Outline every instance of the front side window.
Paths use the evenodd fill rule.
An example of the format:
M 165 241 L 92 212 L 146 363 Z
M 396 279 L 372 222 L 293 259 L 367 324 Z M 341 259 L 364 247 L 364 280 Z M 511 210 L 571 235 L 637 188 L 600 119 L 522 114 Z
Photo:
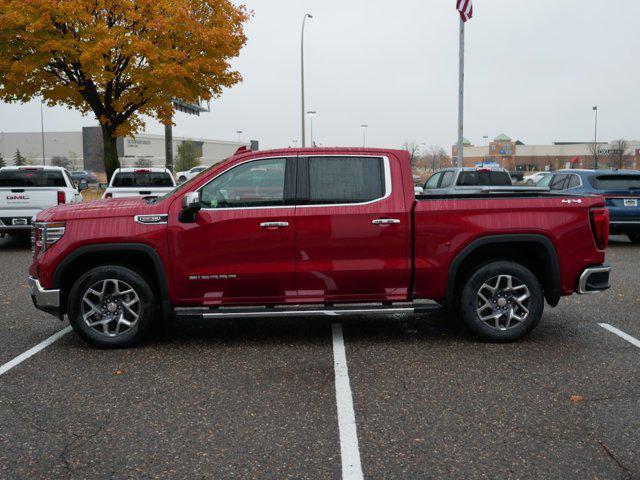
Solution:
M 385 193 L 385 188 L 383 162 L 382 158 L 368 157 L 310 157 L 308 161 L 309 181 L 309 204 L 336 204 L 359 203 L 375 200 L 383 197 Z
M 450 187 L 453 181 L 454 176 L 454 172 L 449 170 L 450 171 L 445 171 L 443 175 L 442 180 L 440 183 L 440 188 L 446 188 Z
M 443 174 L 442 172 L 438 172 L 431 176 L 426 182 L 424 186 L 424 189 L 434 189 L 438 188 L 438 184 L 440 179 Z
M 201 189 L 201 201 L 204 208 L 242 208 L 257 207 L 280 206 L 284 205 L 284 195 L 286 159 L 268 159 L 248 162 L 235 167 L 215 178 Z

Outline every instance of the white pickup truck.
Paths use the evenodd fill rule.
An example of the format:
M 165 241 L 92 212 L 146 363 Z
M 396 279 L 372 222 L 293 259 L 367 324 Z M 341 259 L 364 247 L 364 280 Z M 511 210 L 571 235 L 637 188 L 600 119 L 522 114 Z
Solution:
M 83 202 L 83 198 L 79 190 L 74 184 L 68 172 L 63 167 L 35 166 L 9 167 L 0 168 L 0 238 L 8 234 L 22 234 L 30 232 L 32 220 L 40 211 L 59 204 Z M 86 184 L 81 184 L 80 189 L 86 188 Z
M 101 188 L 106 189 L 102 198 L 144 197 L 155 197 L 162 196 L 174 189 L 176 185 L 174 178 L 170 171 L 165 168 L 118 168 L 114 173 L 109 184 L 100 184 Z

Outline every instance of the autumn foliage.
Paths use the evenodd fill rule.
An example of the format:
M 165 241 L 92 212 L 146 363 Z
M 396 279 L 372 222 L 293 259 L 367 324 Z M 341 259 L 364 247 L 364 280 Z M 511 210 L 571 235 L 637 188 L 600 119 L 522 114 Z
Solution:
M 238 55 L 246 40 L 242 27 L 250 15 L 243 5 L 234 5 L 230 0 L 0 0 L 0 99 L 9 102 L 24 102 L 43 95 L 48 105 L 64 105 L 82 112 L 95 114 L 102 127 L 105 144 L 105 167 L 109 176 L 119 166 L 114 137 L 132 134 L 144 127 L 143 114 L 155 118 L 166 124 L 171 122 L 173 111 L 172 99 L 177 98 L 187 102 L 212 99 L 220 95 L 223 89 L 241 81 L 241 75 L 230 66 L 230 60 Z

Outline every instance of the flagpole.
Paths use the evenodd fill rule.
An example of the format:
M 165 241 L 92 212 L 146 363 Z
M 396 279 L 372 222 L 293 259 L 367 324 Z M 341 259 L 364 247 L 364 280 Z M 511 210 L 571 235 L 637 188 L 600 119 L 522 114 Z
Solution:
M 459 59 L 459 101 L 458 124 L 458 144 L 457 167 L 463 167 L 463 146 L 464 124 L 464 69 L 465 47 L 465 23 L 461 16 L 460 21 L 460 36 Z

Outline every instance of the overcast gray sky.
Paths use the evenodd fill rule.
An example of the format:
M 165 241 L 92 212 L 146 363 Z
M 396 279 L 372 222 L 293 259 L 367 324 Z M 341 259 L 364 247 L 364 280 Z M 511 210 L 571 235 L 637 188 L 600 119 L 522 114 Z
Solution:
M 305 11 L 316 17 L 308 23 L 306 42 L 307 88 L 307 108 L 318 111 L 314 126 L 316 140 L 323 145 L 360 145 L 362 123 L 368 123 L 367 144 L 397 148 L 407 139 L 450 147 L 456 140 L 457 104 L 458 18 L 453 0 L 246 0 L 256 16 L 247 24 L 248 44 L 235 64 L 244 77 L 244 83 L 224 93 L 213 105 L 212 112 L 197 118 L 178 113 L 174 135 L 230 140 L 237 139 L 236 130 L 244 130 L 244 139 L 259 139 L 262 148 L 287 146 L 300 137 L 299 114 L 299 46 L 301 22 Z M 640 87 L 640 3 L 636 0 L 475 0 L 475 18 L 467 24 L 466 117 L 465 136 L 476 144 L 482 144 L 482 136 L 505 133 L 528 144 L 542 144 L 558 140 L 590 140 L 593 136 L 593 105 L 600 105 L 600 138 L 608 140 L 620 137 L 639 139 Z M 40 131 L 39 101 L 25 105 L 0 105 L 0 131 Z M 45 109 L 45 130 L 77 130 L 84 125 L 96 125 L 96 120 L 62 108 Z M 163 127 L 156 122 L 148 121 L 146 132 L 163 133 Z

